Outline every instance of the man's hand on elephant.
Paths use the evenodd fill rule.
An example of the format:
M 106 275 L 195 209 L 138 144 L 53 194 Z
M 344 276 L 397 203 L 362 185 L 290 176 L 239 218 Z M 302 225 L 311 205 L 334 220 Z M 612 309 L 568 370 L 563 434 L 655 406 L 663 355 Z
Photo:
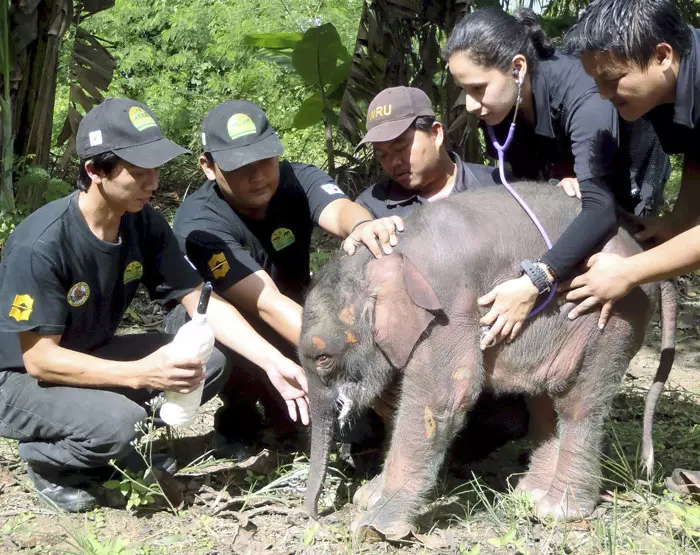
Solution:
M 591 257 L 586 263 L 587 272 L 578 276 L 562 286 L 562 291 L 566 291 L 566 301 L 581 301 L 578 305 L 571 310 L 568 316 L 572 320 L 585 313 L 598 304 L 603 304 L 598 324 L 599 329 L 603 329 L 611 315 L 614 302 L 631 291 L 635 285 L 626 275 L 625 258 L 613 253 L 598 253 Z
M 574 177 L 569 177 L 561 180 L 558 184 L 564 191 L 569 197 L 577 197 L 580 201 L 582 197 L 581 194 L 578 180 Z
M 492 305 L 489 311 L 479 322 L 483 325 L 490 326 L 490 330 L 481 338 L 479 347 L 483 350 L 504 340 L 512 341 L 518 334 L 525 320 L 535 305 L 538 295 L 537 288 L 526 275 L 519 278 L 510 280 L 499 285 L 483 296 L 478 299 L 478 305 L 483 306 Z
M 283 357 L 268 368 L 266 372 L 272 384 L 286 402 L 290 417 L 293 421 L 297 422 L 297 412 L 304 426 L 309 424 L 309 409 L 308 398 L 306 394 L 308 391 L 308 383 L 306 377 L 302 368 L 291 360 Z
M 343 249 L 349 255 L 353 255 L 360 244 L 365 244 L 375 257 L 379 258 L 383 254 L 391 254 L 393 251 L 392 247 L 398 243 L 397 232 L 402 232 L 405 228 L 403 221 L 399 216 L 391 216 L 359 223 L 343 242 Z

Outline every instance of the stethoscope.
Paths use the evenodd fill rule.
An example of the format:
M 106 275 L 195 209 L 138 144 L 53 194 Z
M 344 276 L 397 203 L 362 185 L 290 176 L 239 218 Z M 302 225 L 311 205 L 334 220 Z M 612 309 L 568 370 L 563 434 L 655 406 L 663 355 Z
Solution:
M 544 240 L 548 249 L 552 249 L 552 243 L 544 227 L 532 210 L 522 198 L 512 187 L 508 182 L 505 173 L 505 154 L 511 143 L 514 137 L 517 116 L 522 97 L 523 78 L 520 78 L 518 84 L 518 90 L 513 119 L 509 127 L 507 138 L 503 144 L 499 143 L 491 125 L 486 126 L 491 141 L 498 154 L 498 163 L 500 179 L 502 183 L 509 192 L 524 210 L 536 226 Z M 528 319 L 540 313 L 549 303 L 553 299 L 557 289 L 557 283 L 555 280 L 547 297 L 543 303 L 533 309 L 527 317 Z M 519 71 L 516 67 L 513 72 L 514 76 L 518 76 Z

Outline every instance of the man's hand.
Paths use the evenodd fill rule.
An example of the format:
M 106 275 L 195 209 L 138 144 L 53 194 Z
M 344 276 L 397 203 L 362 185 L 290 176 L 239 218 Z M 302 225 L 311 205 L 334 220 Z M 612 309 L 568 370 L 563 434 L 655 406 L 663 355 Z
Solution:
M 499 285 L 483 296 L 478 299 L 478 305 L 483 306 L 494 304 L 489 311 L 480 321 L 481 325 L 491 326 L 490 330 L 481 338 L 480 347 L 483 350 L 504 340 L 512 341 L 518 334 L 525 320 L 535 305 L 538 295 L 537 289 L 528 276 L 524 275 L 519 278 L 510 280 Z
M 308 425 L 310 421 L 309 416 L 309 411 L 308 398 L 306 394 L 308 391 L 308 383 L 306 377 L 302 368 L 292 361 L 283 357 L 270 365 L 266 370 L 269 379 L 272 384 L 286 402 L 290 418 L 296 422 L 297 420 L 297 411 L 303 425 Z
M 169 345 L 165 345 L 146 357 L 140 360 L 139 364 L 143 369 L 139 376 L 136 388 L 148 387 L 164 391 L 174 391 L 178 393 L 189 393 L 197 389 L 205 377 L 204 363 L 197 359 L 187 359 L 173 356 Z
M 632 220 L 643 229 L 635 234 L 635 239 L 641 243 L 647 243 L 647 246 L 654 246 L 665 242 L 678 234 L 678 230 L 672 216 L 656 216 L 647 218 L 635 217 Z
M 378 258 L 382 256 L 382 252 L 387 255 L 392 253 L 392 247 L 398 243 L 397 232 L 401 232 L 405 229 L 403 221 L 399 216 L 391 216 L 365 222 L 358 225 L 343 242 L 343 249 L 349 255 L 353 255 L 356 251 L 356 247 L 363 243 L 367 246 L 374 256 Z
M 571 197 L 575 197 L 579 199 L 582 199 L 578 180 L 574 177 L 569 177 L 561 180 L 557 185 L 562 188 L 567 195 Z
M 569 319 L 574 319 L 599 304 L 603 304 L 598 324 L 599 329 L 603 329 L 611 315 L 614 302 L 628 293 L 637 285 L 626 276 L 625 258 L 613 253 L 598 253 L 591 257 L 586 263 L 587 272 L 576 277 L 562 287 L 563 291 L 568 291 L 565 297 L 567 301 L 581 301 L 568 315 Z

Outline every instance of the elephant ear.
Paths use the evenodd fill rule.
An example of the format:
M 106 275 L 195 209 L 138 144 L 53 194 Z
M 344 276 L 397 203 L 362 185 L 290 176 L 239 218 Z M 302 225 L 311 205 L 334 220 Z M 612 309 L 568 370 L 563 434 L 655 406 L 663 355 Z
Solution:
M 367 275 L 370 290 L 376 297 L 374 327 L 376 343 L 395 368 L 400 369 L 406 365 L 413 350 L 420 337 L 435 317 L 434 311 L 440 311 L 442 307 L 435 292 L 422 274 L 410 259 L 401 254 L 395 253 L 372 261 L 368 264 Z

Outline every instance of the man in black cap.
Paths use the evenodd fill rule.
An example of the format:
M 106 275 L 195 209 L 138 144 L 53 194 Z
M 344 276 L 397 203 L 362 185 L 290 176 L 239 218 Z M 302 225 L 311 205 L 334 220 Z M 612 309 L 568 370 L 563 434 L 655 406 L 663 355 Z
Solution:
M 179 300 L 189 313 L 194 313 L 203 283 L 196 271 L 187 263 L 165 219 L 147 204 L 158 186 L 159 167 L 187 150 L 164 138 L 155 116 L 145 105 L 131 100 L 113 98 L 92 109 L 80 123 L 76 148 L 81 159 L 77 192 L 42 207 L 19 224 L 5 245 L 0 272 L 0 435 L 19 440 L 19 454 L 28 464 L 28 474 L 41 495 L 67 511 L 81 511 L 96 507 L 101 491 L 96 486 L 112 459 L 121 460 L 132 452 L 138 424 L 150 412 L 149 401 L 164 390 L 188 393 L 205 380 L 203 402 L 215 395 L 227 378 L 225 357 L 216 349 L 204 368 L 201 360 L 179 358 L 166 346 L 173 337 L 159 333 L 114 336 L 122 316 L 141 283 L 157 301 Z M 213 294 L 208 309 L 216 339 L 262 367 L 289 404 L 299 408 L 303 421 L 308 422 L 304 372 L 263 341 L 230 304 Z
M 377 220 L 364 208 L 350 201 L 329 175 L 311 165 L 279 160 L 283 146 L 264 112 L 255 104 L 240 99 L 220 104 L 208 114 L 202 124 L 203 153 L 199 162 L 208 180 L 183 202 L 175 218 L 174 229 L 183 250 L 205 279 L 213 281 L 215 291 L 245 312 L 253 324 L 269 342 L 293 358 L 300 334 L 302 293 L 310 280 L 310 246 L 312 229 L 317 226 L 337 237 L 347 238 L 343 247 L 351 254 L 360 243 L 366 244 L 376 256 L 391 252 L 391 246 L 396 244 L 396 231 L 404 228 L 400 218 Z M 265 406 L 265 419 L 278 435 L 289 430 L 282 412 L 255 368 L 239 357 L 235 357 L 232 378 L 222 392 L 224 406 L 216 416 L 218 454 L 237 457 L 257 444 L 265 423 L 256 407 L 257 400 Z M 238 422 L 247 422 L 244 429 Z
M 447 151 L 445 129 L 435 116 L 431 101 L 423 91 L 417 88 L 400 86 L 386 89 L 377 94 L 370 104 L 367 115 L 367 133 L 358 146 L 371 143 L 387 177 L 364 191 L 356 200 L 378 218 L 393 215 L 406 216 L 420 205 L 440 199 L 455 193 L 499 183 L 497 170 L 486 166 L 462 162 L 456 152 Z

